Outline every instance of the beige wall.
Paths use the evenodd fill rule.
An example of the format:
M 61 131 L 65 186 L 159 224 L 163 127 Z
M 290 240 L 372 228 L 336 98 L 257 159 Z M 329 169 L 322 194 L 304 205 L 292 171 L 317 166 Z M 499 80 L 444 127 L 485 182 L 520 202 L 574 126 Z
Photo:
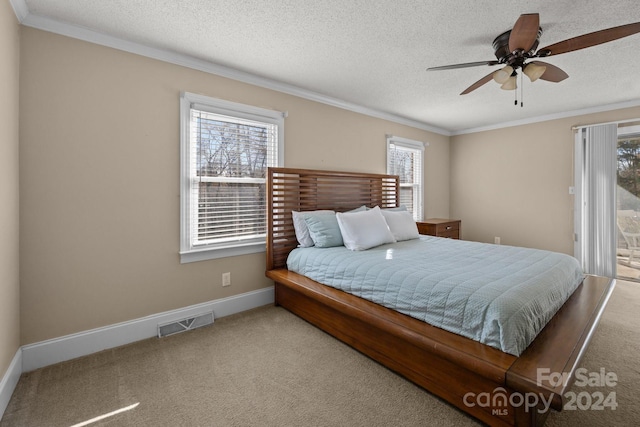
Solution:
M 573 254 L 573 196 L 569 194 L 569 187 L 573 185 L 573 161 L 574 139 L 573 126 L 629 119 L 640 117 L 640 107 L 574 117 L 521 126 L 451 137 L 451 215 L 462 219 L 464 239 L 493 243 L 496 236 L 501 237 L 502 244 L 546 249 Z
M 0 380 L 3 376 L 20 346 L 19 297 L 19 193 L 18 144 L 19 63 L 20 30 L 17 19 L 9 2 L 3 0 L 0 4 Z
M 640 107 L 452 137 L 446 137 L 197 71 L 29 28 L 21 29 L 20 108 L 20 217 L 21 341 L 22 345 L 270 286 L 271 282 L 264 278 L 264 254 L 260 254 L 180 265 L 179 258 L 178 96 L 181 90 L 289 112 L 285 125 L 285 166 L 377 172 L 385 172 L 385 134 L 390 134 L 430 142 L 425 154 L 425 217 L 455 217 L 463 220 L 463 239 L 491 242 L 498 235 L 503 243 L 573 253 L 573 198 L 567 190 L 573 183 L 573 134 L 571 126 L 640 117 Z M 13 116 L 13 139 L 17 138 L 15 104 L 2 100 L 0 107 L 10 110 L 1 120 Z M 15 328 L 0 329 L 0 344 L 15 342 Z M 17 27 L 12 25 L 15 43 L 2 36 L 2 53 L 18 45 Z M 9 299 L 17 299 L 17 273 L 10 272 Z M 229 270 L 232 274 L 232 287 L 222 289 L 219 276 Z M 0 72 L 17 74 L 17 63 L 7 69 L 4 61 Z M 17 224 L 16 205 L 5 213 Z M 16 349 L 0 355 L 6 366 Z M 2 191 L 17 199 L 15 184 Z M 8 316 L 15 320 L 17 307 L 9 305 Z M 15 254 L 16 243 L 0 248 Z M 18 172 L 2 169 L 1 173 L 13 176 Z
M 264 276 L 264 254 L 185 264 L 179 264 L 179 92 L 183 90 L 290 113 L 285 122 L 285 166 L 385 173 L 385 133 L 430 142 L 426 152 L 426 216 L 445 216 L 449 214 L 449 138 L 227 79 L 29 28 L 23 28 L 21 46 L 22 64 L 20 86 L 21 293 L 22 345 L 228 296 L 273 285 Z M 221 288 L 221 273 L 232 272 L 232 287 Z

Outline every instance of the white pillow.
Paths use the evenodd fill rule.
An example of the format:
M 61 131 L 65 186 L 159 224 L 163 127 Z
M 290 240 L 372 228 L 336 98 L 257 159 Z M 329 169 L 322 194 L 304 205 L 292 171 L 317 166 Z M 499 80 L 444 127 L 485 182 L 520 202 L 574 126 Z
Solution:
M 315 211 L 306 211 L 302 212 L 292 211 L 292 216 L 296 237 L 299 243 L 299 247 L 309 247 L 314 246 L 314 242 L 311 237 L 309 232 L 308 227 L 304 219 L 305 215 L 319 215 L 334 214 L 335 212 L 331 210 L 319 210 Z
M 381 213 L 387 224 L 396 241 L 401 241 L 420 238 L 417 225 L 411 213 L 407 211 L 396 211 L 382 210 Z
M 396 241 L 378 207 L 366 211 L 347 213 L 336 213 L 338 224 L 340 228 L 345 247 L 351 250 L 364 250 L 387 243 L 393 243 Z

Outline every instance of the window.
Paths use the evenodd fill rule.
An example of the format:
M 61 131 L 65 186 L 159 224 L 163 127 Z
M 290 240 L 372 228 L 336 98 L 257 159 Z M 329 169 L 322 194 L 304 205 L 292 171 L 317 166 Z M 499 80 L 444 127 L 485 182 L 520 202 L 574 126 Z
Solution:
M 181 246 L 180 251 L 182 263 L 265 251 L 266 221 L 266 172 L 268 167 L 282 165 L 282 157 L 284 113 L 225 101 L 184 92 L 181 96 Z
M 400 179 L 400 204 L 406 206 L 408 210 L 412 213 L 415 220 L 418 221 L 423 219 L 423 168 L 424 146 L 422 142 L 412 140 L 393 136 L 387 136 L 387 174 L 399 175 Z

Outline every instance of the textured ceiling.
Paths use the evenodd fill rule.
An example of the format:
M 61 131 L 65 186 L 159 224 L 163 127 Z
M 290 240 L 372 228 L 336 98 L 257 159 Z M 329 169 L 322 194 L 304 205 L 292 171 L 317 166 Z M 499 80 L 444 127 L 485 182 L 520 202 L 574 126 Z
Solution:
M 26 5 L 32 23 L 41 18 L 90 30 L 147 46 L 186 55 L 349 103 L 419 122 L 453 133 L 616 104 L 640 103 L 640 34 L 602 45 L 545 59 L 568 73 L 571 78 L 559 83 L 523 81 L 524 107 L 514 106 L 514 91 L 503 91 L 493 81 L 467 95 L 458 95 L 468 86 L 498 67 L 485 66 L 444 71 L 425 71 L 428 67 L 495 59 L 491 43 L 496 36 L 511 28 L 521 13 L 538 12 L 543 31 L 540 47 L 583 34 L 640 20 L 639 0 L 551 0 L 504 0 L 482 1 L 454 0 L 163 0 L 12 0 Z

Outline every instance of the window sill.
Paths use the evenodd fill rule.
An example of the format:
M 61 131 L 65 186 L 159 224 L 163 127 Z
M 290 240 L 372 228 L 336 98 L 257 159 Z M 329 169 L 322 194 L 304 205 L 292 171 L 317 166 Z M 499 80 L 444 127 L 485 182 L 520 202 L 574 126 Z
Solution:
M 256 253 L 265 252 L 266 248 L 265 242 L 261 242 L 257 243 L 252 243 L 243 245 L 201 249 L 180 252 L 180 263 L 182 264 L 201 261 L 224 258 L 244 255 Z

